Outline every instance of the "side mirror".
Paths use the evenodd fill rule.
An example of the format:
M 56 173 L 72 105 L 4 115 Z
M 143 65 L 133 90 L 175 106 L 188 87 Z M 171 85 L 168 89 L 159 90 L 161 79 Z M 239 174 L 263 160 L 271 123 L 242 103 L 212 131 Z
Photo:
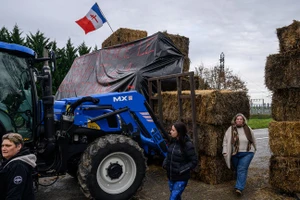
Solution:
M 43 58 L 37 58 L 33 61 L 36 63 L 44 62 L 44 66 L 48 66 L 51 67 L 51 71 L 55 71 L 56 67 L 56 59 L 60 57 L 56 57 L 55 52 L 52 50 L 48 51 L 48 49 L 44 48 Z M 51 66 L 48 65 L 49 61 Z

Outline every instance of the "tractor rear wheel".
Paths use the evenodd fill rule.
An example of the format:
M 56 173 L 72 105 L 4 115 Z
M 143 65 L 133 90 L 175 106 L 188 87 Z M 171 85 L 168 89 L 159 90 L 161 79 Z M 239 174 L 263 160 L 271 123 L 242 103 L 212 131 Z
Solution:
M 79 183 L 83 192 L 86 197 L 96 199 L 125 200 L 130 199 L 142 185 L 145 175 L 147 166 L 143 151 L 135 141 L 123 135 L 106 135 L 108 136 L 101 137 L 92 142 L 82 155 L 77 174 Z

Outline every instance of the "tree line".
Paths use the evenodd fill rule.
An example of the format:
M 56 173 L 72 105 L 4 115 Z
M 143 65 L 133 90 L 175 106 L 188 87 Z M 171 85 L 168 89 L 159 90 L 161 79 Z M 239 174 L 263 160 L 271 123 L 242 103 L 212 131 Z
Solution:
M 57 47 L 57 42 L 46 37 L 44 33 L 40 32 L 39 30 L 34 34 L 30 32 L 30 33 L 23 37 L 23 33 L 16 23 L 11 32 L 4 25 L 0 30 L 0 41 L 2 41 L 10 43 L 14 43 L 26 46 L 32 49 L 37 53 L 38 57 L 42 57 L 43 53 L 45 47 L 54 51 L 59 59 L 57 59 L 57 69 L 53 72 L 52 76 L 53 80 L 53 93 L 55 93 L 61 83 L 68 72 L 70 68 L 73 63 L 74 59 L 82 55 L 90 53 L 94 51 L 98 50 L 96 44 L 94 48 L 86 46 L 85 42 L 82 42 L 79 46 L 75 47 L 72 43 L 71 38 L 68 39 L 66 45 L 61 48 Z M 196 77 L 199 84 L 196 89 L 226 89 L 236 91 L 244 91 L 248 92 L 245 82 L 240 79 L 237 75 L 233 74 L 233 71 L 226 67 L 222 72 L 218 66 L 208 68 L 201 65 L 195 68 L 195 73 Z M 39 70 L 42 68 L 42 64 L 37 67 Z
M 233 72 L 229 67 L 225 67 L 222 71 L 220 67 L 221 66 L 207 67 L 206 67 L 202 64 L 195 68 L 195 77 L 198 81 L 198 85 L 197 89 L 204 90 L 214 89 L 223 90 L 240 91 L 244 91 L 248 93 L 248 89 L 245 82 L 237 75 L 233 73 Z
M 56 53 L 56 57 L 60 57 L 57 60 L 57 69 L 53 72 L 52 76 L 53 80 L 53 93 L 56 92 L 60 84 L 69 70 L 75 58 L 88 53 L 98 50 L 97 45 L 93 48 L 86 46 L 85 42 L 81 43 L 79 46 L 75 47 L 72 42 L 70 37 L 67 41 L 66 45 L 61 48 L 58 47 L 56 41 L 46 37 L 45 34 L 38 30 L 35 34 L 31 33 L 27 34 L 24 38 L 22 30 L 16 24 L 10 32 L 4 25 L 0 30 L 0 41 L 18 44 L 26 46 L 32 49 L 37 53 L 38 57 L 42 57 L 43 55 L 44 48 L 51 49 Z M 39 70 L 42 68 L 43 64 L 36 66 Z

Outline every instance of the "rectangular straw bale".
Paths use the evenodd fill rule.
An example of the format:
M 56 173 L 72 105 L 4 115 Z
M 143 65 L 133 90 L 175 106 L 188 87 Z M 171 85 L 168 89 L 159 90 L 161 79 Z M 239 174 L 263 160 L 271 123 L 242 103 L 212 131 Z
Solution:
M 246 92 L 221 91 L 215 90 L 196 90 L 196 119 L 197 123 L 202 124 L 221 125 L 225 124 L 229 124 L 234 116 L 238 113 L 243 113 L 248 119 L 250 114 L 250 105 L 248 97 Z M 177 92 L 162 92 L 162 101 L 163 119 L 170 121 L 176 121 L 179 115 L 178 112 Z M 184 98 L 186 99 L 182 99 L 183 114 L 182 118 L 188 121 L 192 121 L 191 103 L 189 98 Z M 190 91 L 183 91 L 182 94 L 190 94 Z
M 277 121 L 300 121 L 300 88 L 298 89 L 289 89 L 277 90 L 273 92 L 272 99 L 272 118 Z
M 225 125 L 211 125 L 204 124 L 200 125 L 197 125 L 198 139 L 198 154 L 200 155 L 213 156 L 222 156 L 222 146 L 224 135 L 227 129 L 230 125 L 231 124 Z
M 269 182 L 271 186 L 281 191 L 289 193 L 299 193 L 300 191 L 300 158 L 298 157 L 281 157 L 271 156 L 270 161 L 270 167 Z
M 224 135 L 230 124 L 224 125 L 218 125 L 198 124 L 196 125 L 197 129 L 197 134 L 193 134 L 193 125 L 191 121 L 187 121 L 183 120 L 184 124 L 185 123 L 188 130 L 188 134 L 190 138 L 191 138 L 193 142 L 195 139 L 195 135 L 198 135 L 197 142 L 198 145 L 196 150 L 198 153 L 198 155 L 212 156 L 222 156 L 222 146 Z M 164 129 L 168 132 L 169 132 L 174 122 L 165 121 L 163 124 Z
M 273 121 L 269 123 L 269 143 L 271 151 L 274 156 L 293 157 L 300 157 L 300 121 L 285 121 L 281 122 Z
M 282 53 L 293 50 L 298 49 L 300 49 L 300 22 L 295 20 L 293 20 L 293 23 L 288 26 L 287 26 L 280 28 L 277 29 L 277 36 L 279 40 L 280 52 Z
M 296 88 L 300 88 L 300 49 L 297 49 L 297 50 L 286 52 L 285 53 L 269 55 L 266 62 L 265 69 L 265 83 L 267 87 L 268 88 L 273 91 L 279 89 Z
M 136 30 L 125 28 L 119 28 L 119 29 L 110 35 L 102 44 L 102 48 L 104 48 L 117 45 L 120 44 L 122 44 L 134 41 L 147 37 L 147 32 L 142 30 Z
M 205 183 L 213 185 L 222 183 L 234 179 L 234 175 L 233 171 L 227 168 L 225 161 L 223 157 L 224 156 L 217 157 L 203 156 L 203 155 L 199 157 L 199 159 L 200 165 L 199 163 L 200 168 L 198 173 L 193 173 L 194 178 L 204 182 Z
M 183 72 L 188 72 L 189 70 L 190 64 L 190 60 L 188 56 L 189 56 L 189 38 L 185 37 L 186 36 L 181 36 L 177 34 L 176 35 L 174 34 L 167 33 L 167 31 L 164 31 L 163 33 L 172 40 L 175 45 L 181 52 L 184 56 Z

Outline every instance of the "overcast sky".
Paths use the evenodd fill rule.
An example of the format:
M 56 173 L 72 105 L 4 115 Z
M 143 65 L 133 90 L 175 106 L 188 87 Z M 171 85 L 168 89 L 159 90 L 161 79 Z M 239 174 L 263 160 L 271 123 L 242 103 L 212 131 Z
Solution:
M 98 4 L 114 31 L 120 28 L 127 28 L 147 31 L 149 36 L 159 31 L 165 31 L 169 33 L 181 35 L 190 38 L 189 55 L 191 62 L 190 71 L 201 64 L 207 67 L 212 67 L 218 64 L 221 51 L 225 53 L 225 67 L 228 67 L 246 83 L 252 99 L 264 99 L 266 103 L 271 102 L 270 97 L 271 93 L 264 85 L 264 72 L 266 57 L 271 54 L 279 53 L 279 44 L 275 29 L 290 25 L 295 20 L 300 20 L 300 0 L 182 0 L 154 0 L 150 1 L 136 0 L 50 0 L 10 0 L 0 5 L 0 24 L 11 30 L 16 23 L 24 34 L 35 33 L 39 30 L 52 40 L 56 40 L 60 48 L 64 46 L 70 37 L 75 47 L 83 42 L 92 47 L 96 45 L 100 48 L 103 41 L 112 34 L 108 24 L 104 24 L 100 29 L 85 35 L 83 30 L 74 22 L 84 16 L 96 1 Z

